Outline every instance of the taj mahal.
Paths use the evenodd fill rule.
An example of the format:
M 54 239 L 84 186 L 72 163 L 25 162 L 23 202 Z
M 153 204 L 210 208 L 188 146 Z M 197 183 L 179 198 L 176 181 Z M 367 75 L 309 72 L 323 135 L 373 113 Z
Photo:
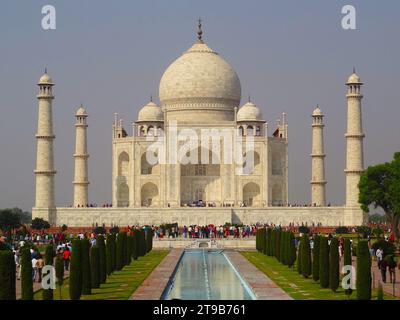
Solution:
M 159 83 L 159 106 L 152 100 L 141 108 L 130 128 L 115 113 L 112 129 L 112 207 L 87 207 L 89 182 L 88 169 L 90 162 L 87 145 L 88 113 L 81 104 L 75 115 L 76 144 L 74 157 L 75 169 L 72 184 L 74 194 L 73 207 L 58 207 L 55 203 L 55 186 L 54 181 L 56 174 L 53 152 L 55 137 L 53 130 L 53 80 L 46 71 L 38 83 L 38 114 L 35 205 L 32 210 L 33 218 L 40 217 L 57 227 L 64 224 L 68 226 L 119 225 L 176 223 L 183 225 L 271 223 L 285 225 L 292 223 L 321 224 L 327 226 L 348 226 L 361 225 L 367 220 L 358 203 L 358 182 L 364 169 L 361 103 L 363 96 L 361 90 L 363 84 L 354 70 L 346 82 L 347 94 L 346 167 L 344 171 L 346 178 L 346 202 L 341 206 L 328 206 L 326 191 L 324 137 L 324 115 L 320 107 L 316 107 L 310 118 L 312 143 L 311 158 L 312 173 L 309 181 L 311 190 L 310 206 L 296 207 L 289 206 L 288 189 L 288 155 L 289 127 L 285 112 L 275 126 L 271 126 L 263 116 L 259 107 L 249 98 L 247 102 L 242 104 L 241 82 L 233 67 L 205 43 L 200 21 L 196 42 L 166 69 Z

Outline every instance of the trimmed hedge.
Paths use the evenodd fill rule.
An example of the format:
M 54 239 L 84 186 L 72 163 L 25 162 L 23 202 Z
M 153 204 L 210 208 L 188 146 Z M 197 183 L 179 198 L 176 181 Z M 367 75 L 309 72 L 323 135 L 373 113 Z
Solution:
M 289 248 L 288 253 L 289 255 L 288 266 L 291 267 L 293 266 L 296 260 L 297 255 L 296 254 L 295 237 L 292 231 L 289 234 Z
M 16 300 L 16 268 L 14 260 L 14 255 L 12 251 L 6 250 L 0 250 L 0 300 Z
M 328 239 L 325 237 L 321 237 L 320 240 L 320 244 L 319 265 L 319 276 L 320 284 L 321 288 L 328 288 L 329 286 L 329 250 Z
M 106 245 L 106 268 L 108 277 L 110 275 L 111 275 L 114 270 L 115 262 L 114 263 L 115 257 L 115 234 L 107 234 Z
M 302 268 L 301 266 L 302 271 L 302 275 L 306 278 L 308 278 L 311 274 L 311 251 L 309 238 L 308 234 L 304 234 L 302 238 L 302 243 L 301 258 Z
M 82 249 L 81 240 L 76 239 L 72 241 L 72 249 L 70 263 L 69 291 L 71 301 L 72 300 L 79 300 L 81 296 L 82 292 Z
M 91 276 L 90 255 L 90 244 L 89 239 L 83 239 L 81 244 L 82 254 L 82 294 L 89 295 L 91 294 Z
M 300 240 L 297 252 L 297 270 L 299 274 L 302 274 L 302 248 L 303 242 Z
M 318 281 L 319 279 L 319 267 L 320 261 L 319 257 L 320 253 L 320 239 L 321 239 L 319 235 L 316 235 L 314 238 L 313 256 L 312 261 L 312 269 L 313 279 L 314 281 Z
M 96 244 L 94 247 L 93 245 L 90 251 L 91 274 L 91 284 L 92 288 L 99 288 L 100 286 L 100 263 L 99 252 L 99 248 Z
M 371 284 L 372 280 L 371 275 L 371 260 L 367 240 L 359 240 L 357 247 L 357 267 L 356 280 L 357 300 L 371 300 Z
M 100 283 L 105 283 L 107 278 L 107 270 L 106 251 L 104 236 L 102 235 L 98 235 L 96 239 L 96 243 L 99 249 L 99 261 L 100 267 L 99 271 L 100 279 Z
M 54 248 L 52 244 L 50 244 L 46 246 L 45 253 L 45 257 L 44 261 L 45 265 L 48 265 L 53 266 L 54 260 Z M 43 300 L 52 300 L 54 299 L 53 294 L 53 290 L 51 289 L 45 289 L 47 290 L 43 290 L 42 293 Z
M 62 287 L 64 280 L 64 263 L 63 256 L 59 254 L 60 255 L 57 255 L 55 262 L 55 269 L 57 282 L 59 289 L 60 299 L 62 299 Z
M 133 259 L 136 260 L 138 259 L 139 253 L 138 234 L 138 230 L 135 229 L 133 232 Z
M 30 249 L 26 244 L 21 250 L 21 299 L 24 300 L 32 300 L 34 299 L 33 292 L 33 278 L 32 261 Z
M 124 257 L 125 255 L 124 250 L 125 246 L 124 244 L 125 240 L 124 236 L 127 233 L 121 232 L 117 234 L 116 249 L 116 269 L 114 270 L 122 270 L 122 269 L 124 266 Z
M 330 245 L 329 256 L 329 284 L 332 291 L 335 293 L 339 286 L 339 256 L 338 239 L 334 237 L 331 241 Z

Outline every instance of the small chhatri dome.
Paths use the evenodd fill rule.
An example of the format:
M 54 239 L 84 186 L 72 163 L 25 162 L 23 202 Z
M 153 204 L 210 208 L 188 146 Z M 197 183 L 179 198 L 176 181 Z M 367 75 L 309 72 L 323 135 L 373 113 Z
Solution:
M 76 116 L 86 116 L 88 115 L 84 107 L 83 106 L 82 104 L 77 111 L 76 114 Z
M 260 109 L 253 103 L 249 101 L 244 105 L 240 108 L 237 114 L 237 121 L 264 121 Z
M 323 116 L 323 114 L 319 106 L 317 104 L 317 106 L 314 110 L 312 115 L 315 116 Z
M 139 112 L 138 117 L 138 121 L 136 122 L 146 122 L 163 121 L 164 119 L 163 113 L 161 108 L 154 103 L 155 102 L 150 101 L 149 103 L 142 107 L 142 108 Z
M 348 79 L 346 84 L 362 84 L 360 77 L 356 74 L 355 69 L 353 69 L 353 72 Z
M 45 72 L 41 77 L 40 76 L 39 82 L 38 84 L 40 85 L 45 84 L 52 85 L 54 84 L 50 76 L 48 74 L 46 69 Z

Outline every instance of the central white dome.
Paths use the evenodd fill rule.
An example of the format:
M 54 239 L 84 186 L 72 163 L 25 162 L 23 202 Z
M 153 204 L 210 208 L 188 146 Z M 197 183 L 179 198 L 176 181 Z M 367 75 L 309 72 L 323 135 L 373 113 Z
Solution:
M 233 108 L 239 106 L 241 97 L 241 87 L 239 79 L 234 69 L 214 51 L 201 41 L 198 41 L 188 50 L 168 67 L 161 78 L 159 89 L 160 102 L 162 106 L 166 107 L 166 111 L 178 112 L 180 110 L 186 113 L 185 118 L 190 112 L 202 110 L 209 114 L 214 113 L 215 120 L 229 120 L 233 119 Z

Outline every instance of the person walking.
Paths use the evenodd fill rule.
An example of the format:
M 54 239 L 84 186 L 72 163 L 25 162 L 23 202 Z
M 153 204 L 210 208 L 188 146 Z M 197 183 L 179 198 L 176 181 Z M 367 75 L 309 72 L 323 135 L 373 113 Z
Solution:
M 396 263 L 393 255 L 388 255 L 385 259 L 387 260 L 389 271 L 390 283 L 395 283 L 396 281 L 395 271 L 396 267 Z
M 382 262 L 383 258 L 383 253 L 384 255 L 383 249 L 380 247 L 379 247 L 375 254 L 377 258 L 378 269 L 382 268 L 381 267 Z
M 380 264 L 380 268 L 382 280 L 383 283 L 386 283 L 386 276 L 387 272 L 388 264 L 386 259 L 382 259 Z
M 37 271 L 38 273 L 37 265 L 37 261 L 39 261 L 35 258 L 37 257 L 33 257 L 31 261 L 32 263 L 32 279 L 34 283 L 37 277 Z
M 37 261 L 37 268 L 38 278 L 38 282 L 41 283 L 42 281 L 42 270 L 44 266 L 44 261 L 42 255 L 40 255 Z
M 70 256 L 70 251 L 68 246 L 66 246 L 63 252 L 64 267 L 67 272 L 69 270 Z

